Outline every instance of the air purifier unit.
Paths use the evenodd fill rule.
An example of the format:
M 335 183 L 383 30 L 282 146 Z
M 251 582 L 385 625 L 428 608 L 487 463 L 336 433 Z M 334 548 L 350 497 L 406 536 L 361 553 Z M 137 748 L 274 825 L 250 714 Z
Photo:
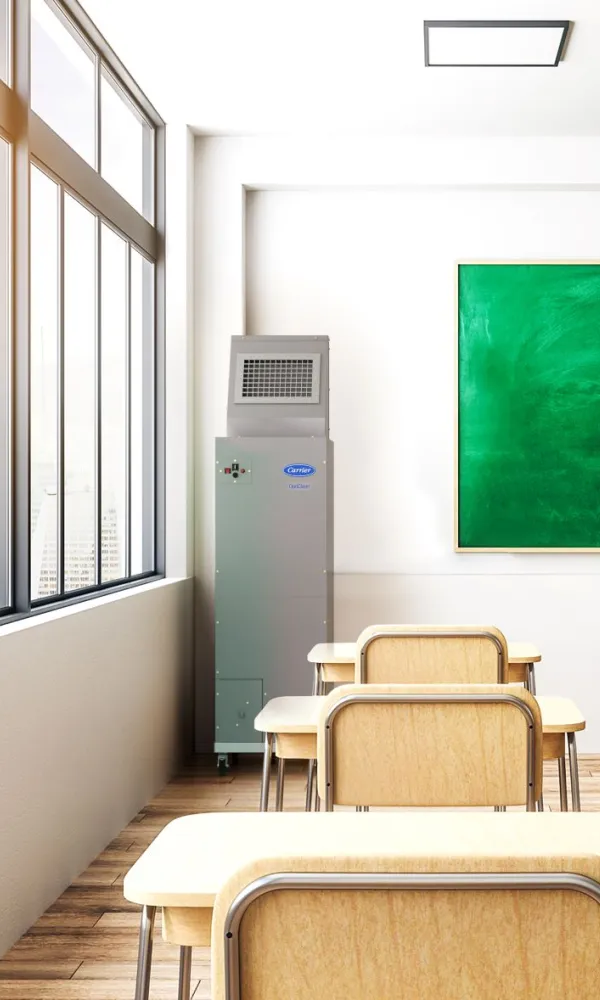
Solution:
M 216 439 L 216 543 L 215 576 L 216 702 L 214 747 L 221 770 L 229 766 L 230 754 L 262 751 L 262 736 L 254 728 L 255 717 L 267 701 L 277 696 L 311 694 L 313 678 L 306 657 L 313 644 L 332 639 L 333 501 L 333 445 L 329 438 L 329 342 L 327 337 L 242 337 L 232 338 L 228 404 L 227 437 Z

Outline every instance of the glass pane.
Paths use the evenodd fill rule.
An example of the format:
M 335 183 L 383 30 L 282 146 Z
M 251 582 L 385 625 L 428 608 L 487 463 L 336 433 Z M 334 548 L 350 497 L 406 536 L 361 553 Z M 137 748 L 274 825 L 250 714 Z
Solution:
M 154 266 L 132 248 L 131 253 L 131 355 L 130 378 L 131 421 L 130 471 L 131 477 L 131 564 L 130 571 L 132 575 L 154 570 Z
M 9 573 L 9 537 L 10 509 L 9 495 L 10 469 L 9 429 L 9 373 L 10 351 L 9 323 L 10 295 L 10 209 L 9 205 L 11 149 L 8 143 L 0 138 L 0 608 L 7 607 L 10 602 Z
M 123 92 L 107 71 L 103 70 L 101 82 L 101 175 L 135 208 L 149 220 L 153 222 L 153 129 L 141 118 Z
M 31 0 L 31 108 L 80 155 L 91 165 L 95 167 L 95 63 L 92 51 L 76 31 L 43 0 Z
M 127 243 L 102 223 L 101 242 L 101 479 L 102 499 L 101 574 L 102 582 L 123 578 L 126 572 L 127 522 L 127 478 L 126 474 L 127 456 Z
M 58 291 L 59 187 L 37 168 L 32 167 L 31 176 L 31 384 L 31 599 L 48 596 L 57 592 L 58 384 Z
M 9 11 L 10 5 L 9 0 L 0 0 L 0 79 L 6 83 L 10 83 L 9 75 L 9 67 L 10 63 L 9 52 L 10 38 Z
M 64 217 L 64 484 L 65 491 L 64 534 L 64 556 L 65 592 L 92 586 L 96 583 L 96 361 L 96 218 L 73 198 L 65 194 Z

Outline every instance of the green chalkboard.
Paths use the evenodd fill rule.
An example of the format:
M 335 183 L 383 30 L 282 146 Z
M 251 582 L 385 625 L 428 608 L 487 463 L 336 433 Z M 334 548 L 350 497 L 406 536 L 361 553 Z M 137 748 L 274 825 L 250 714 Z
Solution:
M 600 264 L 460 264 L 458 270 L 458 436 L 457 547 L 461 549 L 592 549 L 600 547 Z

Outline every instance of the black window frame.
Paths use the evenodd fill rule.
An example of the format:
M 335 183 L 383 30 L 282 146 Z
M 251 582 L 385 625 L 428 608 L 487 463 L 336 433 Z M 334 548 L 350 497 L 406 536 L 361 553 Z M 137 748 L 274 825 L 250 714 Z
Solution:
M 84 160 L 31 109 L 31 0 L 10 0 L 9 84 L 0 81 L 0 133 L 11 145 L 11 218 L 9 607 L 0 609 L 0 625 L 127 589 L 165 576 L 165 123 L 133 79 L 77 0 L 43 0 L 62 22 L 70 24 L 94 53 L 96 75 L 96 154 L 94 167 Z M 152 532 L 154 564 L 150 570 L 130 576 L 130 560 L 126 560 L 126 576 L 119 580 L 101 582 L 101 551 L 99 546 L 103 519 L 100 483 L 97 481 L 96 584 L 77 590 L 31 600 L 31 482 L 30 477 L 30 171 L 34 165 L 59 185 L 61 203 L 67 194 L 78 201 L 96 217 L 96 230 L 99 235 L 104 223 L 127 242 L 128 280 L 131 281 L 131 250 L 137 251 L 153 265 L 153 522 L 146 527 Z M 101 79 L 104 71 L 116 82 L 137 115 L 149 125 L 153 141 L 144 144 L 154 182 L 149 222 L 101 176 Z M 59 529 L 64 526 L 64 477 L 59 469 Z M 64 530 L 58 541 L 63 554 L 57 558 L 64 570 Z M 128 315 L 128 367 L 131 355 L 131 321 Z M 131 438 L 131 412 L 127 413 L 127 439 Z M 96 421 L 100 423 L 100 396 L 98 387 Z M 127 480 L 131 479 L 131 456 L 128 454 Z M 100 383 L 100 365 L 97 359 L 96 384 Z M 60 287 L 64 277 L 64 260 L 61 260 Z M 64 439 L 64 425 L 58 443 L 59 453 Z M 60 339 L 65 331 L 61 314 Z M 146 190 L 144 193 L 144 208 L 149 204 Z M 100 235 L 97 236 L 97 255 L 100 250 Z M 64 587 L 64 571 L 58 576 Z

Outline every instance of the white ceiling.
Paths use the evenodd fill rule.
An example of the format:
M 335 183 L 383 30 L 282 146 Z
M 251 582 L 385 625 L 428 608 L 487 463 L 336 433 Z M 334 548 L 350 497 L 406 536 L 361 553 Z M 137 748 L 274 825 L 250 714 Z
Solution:
M 600 135 L 600 0 L 301 0 L 81 0 L 84 6 L 166 120 L 184 122 L 203 132 L 233 133 L 342 131 L 437 135 Z M 563 63 L 556 69 L 425 68 L 423 54 L 423 19 L 570 19 L 576 23 Z

